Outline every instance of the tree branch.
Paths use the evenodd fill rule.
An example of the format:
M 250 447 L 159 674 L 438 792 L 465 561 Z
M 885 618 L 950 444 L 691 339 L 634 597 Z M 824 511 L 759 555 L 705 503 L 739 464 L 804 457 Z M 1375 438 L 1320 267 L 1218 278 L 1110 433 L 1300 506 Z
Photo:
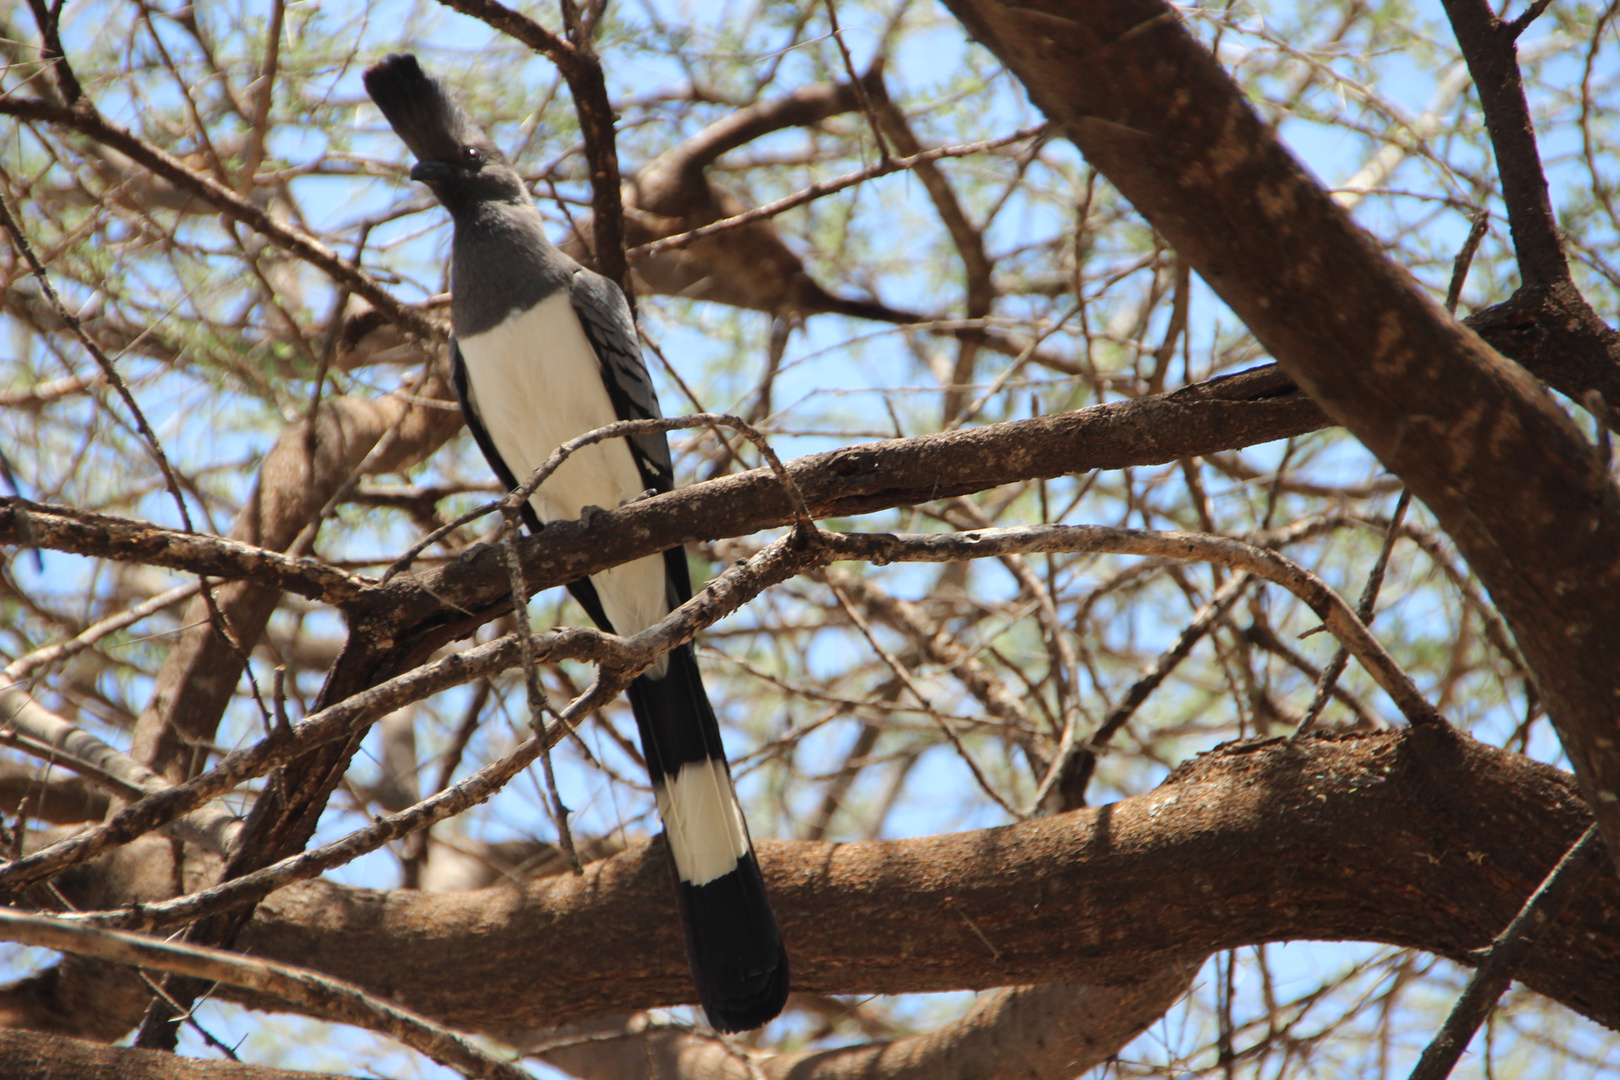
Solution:
M 279 247 L 324 271 L 332 278 L 386 313 L 391 320 L 429 340 L 442 340 L 446 332 L 419 310 L 401 303 L 352 262 L 308 234 L 271 216 L 267 211 L 212 178 L 188 167 L 182 161 L 104 119 L 86 100 L 71 108 L 43 101 L 9 96 L 0 98 L 0 114 L 68 128 L 120 152 L 181 189 L 189 191 L 226 216 L 257 231 Z
M 71 507 L 35 503 L 19 497 L 0 496 L 0 544 L 17 544 L 99 558 L 186 571 L 227 581 L 245 580 L 338 606 L 360 594 L 367 580 L 312 558 L 291 556 L 238 540 L 159 528 L 143 521 L 82 511 Z
M 163 1052 L 132 1049 L 14 1029 L 0 1028 L 0 1060 L 5 1060 L 9 1080 L 346 1080 L 329 1074 L 266 1068 L 221 1061 L 198 1061 Z
M 495 1058 L 460 1035 L 353 986 L 320 975 L 307 969 L 173 941 L 161 941 L 119 931 L 104 930 L 0 907 L 0 938 L 158 971 L 165 971 L 250 989 L 335 1020 L 388 1034 L 443 1064 L 452 1065 L 470 1075 L 497 1080 L 533 1080 L 523 1069 Z
M 756 847 L 802 991 L 846 994 L 894 993 L 1062 982 L 1104 984 L 1140 976 L 1143 963 L 1192 962 L 1211 950 L 1297 939 L 1381 941 L 1438 953 L 1465 962 L 1493 937 L 1591 821 L 1569 775 L 1432 725 L 1396 733 L 1235 744 L 1186 763 L 1152 794 L 1001 828 L 911 840 L 835 844 L 759 841 Z M 365 985 L 392 987 L 410 1007 L 457 1027 L 501 1033 L 689 1001 L 692 993 L 663 843 L 657 840 L 587 866 L 584 878 L 565 875 L 453 895 L 365 891 L 314 882 L 272 895 L 240 941 L 243 948 L 270 958 L 321 957 L 328 973 Z M 1564 913 L 1518 973 L 1525 984 L 1604 1024 L 1620 1025 L 1620 883 L 1606 874 L 1582 903 Z M 995 944 L 993 954 L 963 921 L 964 914 Z M 533 956 L 547 957 L 545 980 L 534 979 Z
M 1190 263 L 1311 395 L 1411 487 L 1441 522 L 1512 627 L 1602 829 L 1611 857 L 1620 860 L 1620 738 L 1616 738 L 1614 704 L 1620 692 L 1620 494 L 1577 427 L 1532 380 L 1451 319 L 1340 210 L 1256 117 L 1242 92 L 1162 0 L 1086 0 L 1078 5 L 1012 5 L 993 0 L 946 0 L 968 29 L 1019 77 L 1035 102 Z
M 1156 966 L 1143 962 L 1138 977 L 1107 985 L 1055 984 L 1009 988 L 984 995 L 965 1016 L 934 1031 L 826 1050 L 769 1053 L 737 1050 L 714 1037 L 666 1030 L 637 1035 L 627 1031 L 621 1040 L 604 1043 L 581 1042 L 540 1053 L 547 1062 L 583 1080 L 661 1080 L 666 1077 L 700 1077 L 706 1080 L 979 1080 L 986 1077 L 1017 1077 L 1021 1080 L 1068 1080 L 1110 1060 L 1185 994 L 1201 963 L 1185 961 Z
M 1479 1027 L 1513 979 L 1516 970 L 1553 919 L 1579 895 L 1591 879 L 1603 853 L 1600 835 L 1593 825 L 1554 868 L 1509 925 L 1480 958 L 1480 963 L 1438 1034 L 1425 1050 L 1410 1080 L 1445 1080 Z
M 1485 0 L 1442 0 L 1479 97 L 1495 157 L 1522 279 L 1526 286 L 1548 286 L 1570 278 L 1535 136 L 1535 132 L 1519 71 L 1515 40 L 1520 30 L 1498 18 Z

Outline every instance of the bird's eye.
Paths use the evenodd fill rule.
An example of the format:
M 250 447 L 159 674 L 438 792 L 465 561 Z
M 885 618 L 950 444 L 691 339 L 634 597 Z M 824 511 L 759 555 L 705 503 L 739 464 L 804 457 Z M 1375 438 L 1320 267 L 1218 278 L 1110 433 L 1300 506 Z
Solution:
M 482 152 L 476 147 L 469 146 L 462 149 L 462 154 L 464 162 L 468 165 L 475 168 L 481 167 L 484 162 Z

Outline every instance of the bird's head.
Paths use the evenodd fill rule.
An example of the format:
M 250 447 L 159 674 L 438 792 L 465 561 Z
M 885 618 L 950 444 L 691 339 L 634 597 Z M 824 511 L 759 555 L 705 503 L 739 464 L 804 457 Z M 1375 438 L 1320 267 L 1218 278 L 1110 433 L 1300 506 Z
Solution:
M 529 197 L 521 179 L 503 154 L 469 116 L 440 81 L 425 74 L 412 54 L 391 54 L 364 72 L 363 79 L 368 93 L 418 161 L 409 176 L 427 185 L 452 214 L 488 202 L 527 202 Z

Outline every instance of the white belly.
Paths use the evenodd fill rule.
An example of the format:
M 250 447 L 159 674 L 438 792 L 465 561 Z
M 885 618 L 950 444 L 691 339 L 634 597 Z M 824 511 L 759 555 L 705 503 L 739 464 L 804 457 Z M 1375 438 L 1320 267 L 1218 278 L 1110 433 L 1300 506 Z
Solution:
M 560 445 L 581 434 L 617 421 L 595 354 L 565 293 L 557 293 L 525 312 L 517 313 L 490 331 L 458 340 L 476 410 L 499 453 L 520 484 Z M 541 521 L 578 518 L 584 505 L 612 508 L 642 492 L 643 480 L 624 439 L 599 442 L 573 454 L 537 491 L 530 502 Z M 644 630 L 667 614 L 663 557 L 655 554 L 592 576 L 592 581 L 615 632 L 626 635 Z

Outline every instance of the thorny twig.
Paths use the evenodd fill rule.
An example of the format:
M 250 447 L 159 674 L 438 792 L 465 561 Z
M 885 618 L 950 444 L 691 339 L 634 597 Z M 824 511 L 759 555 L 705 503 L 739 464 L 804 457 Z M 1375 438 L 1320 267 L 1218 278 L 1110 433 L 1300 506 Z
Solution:
M 1252 575 L 1243 571 L 1224 583 L 1181 632 L 1174 643 L 1149 666 L 1110 710 L 1089 739 L 1082 743 L 1067 732 L 1047 773 L 1029 804 L 1028 813 L 1034 813 L 1041 807 L 1054 787 L 1067 783 L 1065 773 L 1076 754 L 1084 754 L 1089 761 L 1082 763 L 1083 773 L 1071 786 L 1082 796 L 1094 767 L 1095 759 L 1115 733 L 1125 724 L 1140 706 L 1220 619 L 1224 617 L 1252 581 Z
M 0 114 L 71 128 L 125 155 L 162 178 L 197 197 L 231 219 L 247 225 L 284 250 L 318 268 L 368 301 L 403 328 L 430 340 L 443 340 L 445 329 L 420 310 L 400 302 L 360 268 L 316 238 L 271 216 L 267 211 L 212 178 L 192 169 L 173 155 L 150 145 L 106 120 L 93 109 L 72 109 L 47 102 L 0 96 Z
M 37 256 L 11 211 L 9 200 L 0 191 L 0 220 L 18 254 L 26 261 L 52 306 L 58 319 L 71 330 L 93 359 L 129 411 L 140 434 L 164 478 L 165 484 L 176 505 L 185 529 L 190 533 L 195 531 L 178 479 L 156 435 L 129 389 L 112 362 L 86 332 L 80 319 L 66 307 L 51 282 L 48 272 Z M 12 177 L 0 166 L 0 183 L 11 187 Z
M 520 647 L 520 654 L 531 727 L 538 737 L 546 731 L 546 715 L 554 714 L 542 688 L 535 645 L 528 618 L 528 593 L 516 541 L 521 532 L 521 516 L 516 506 L 503 502 L 502 511 L 508 530 L 502 545 L 511 586 L 511 596 Z M 569 810 L 561 801 L 547 743 L 540 752 L 551 812 L 558 830 L 559 844 L 575 874 L 583 873 L 567 820 Z
M 1000 795 L 985 776 L 943 714 L 929 699 L 926 693 L 918 686 L 905 666 L 878 642 L 866 620 L 838 585 L 829 584 L 840 605 L 877 655 L 911 693 L 927 716 L 939 727 L 986 795 L 1016 820 L 1024 816 Z
M 823 0 L 827 12 L 832 38 L 839 52 L 857 102 L 878 147 L 880 161 L 886 163 L 893 159 L 880 123 L 866 90 L 864 82 L 857 71 L 838 20 L 835 0 Z

